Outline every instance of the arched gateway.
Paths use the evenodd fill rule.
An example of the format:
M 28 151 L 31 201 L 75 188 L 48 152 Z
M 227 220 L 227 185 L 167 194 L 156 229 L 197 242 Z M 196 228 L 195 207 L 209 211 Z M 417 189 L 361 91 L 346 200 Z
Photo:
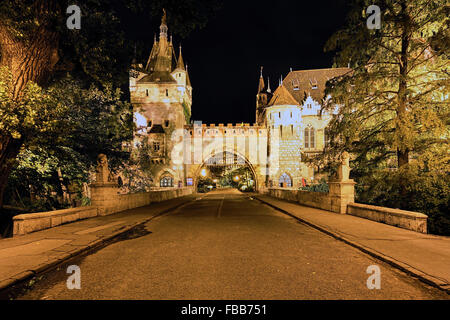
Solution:
M 248 124 L 243 124 L 234 126 L 214 125 L 195 124 L 192 126 L 186 126 L 182 150 L 183 156 L 183 162 L 185 165 L 187 179 L 193 181 L 193 185 L 196 186 L 200 177 L 202 176 L 202 169 L 206 168 L 208 172 L 213 168 L 223 168 L 224 170 L 241 167 L 247 167 L 251 173 L 254 183 L 254 189 L 258 190 L 262 190 L 266 183 L 267 157 L 267 135 L 265 130 L 257 126 L 251 126 Z
M 323 108 L 326 81 L 349 74 L 352 69 L 344 68 L 337 68 L 291 71 L 272 93 L 269 83 L 264 81 L 262 71 L 259 79 L 256 97 L 256 124 L 229 124 L 207 125 L 190 121 L 193 89 L 180 47 L 179 52 L 175 53 L 174 42 L 168 36 L 167 20 L 161 19 L 159 40 L 155 38 L 149 58 L 145 64 L 135 63 L 131 66 L 130 79 L 130 94 L 137 130 L 133 144 L 148 145 L 151 168 L 156 172 L 151 178 L 153 186 L 168 187 L 190 186 L 195 185 L 201 169 L 210 158 L 225 151 L 242 158 L 254 175 L 258 192 L 265 187 L 278 186 L 297 188 L 302 186 L 301 181 L 311 181 L 318 177 L 313 167 L 302 161 L 303 155 L 309 156 L 322 152 L 325 142 L 330 138 L 325 136 L 325 129 L 333 114 Z M 182 143 L 172 137 L 174 130 L 184 132 L 181 136 Z M 181 153 L 183 161 L 177 161 Z

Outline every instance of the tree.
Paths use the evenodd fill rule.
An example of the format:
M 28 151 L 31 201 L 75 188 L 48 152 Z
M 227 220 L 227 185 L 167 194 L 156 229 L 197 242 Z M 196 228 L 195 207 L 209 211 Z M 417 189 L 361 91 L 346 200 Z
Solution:
M 333 35 L 326 44 L 326 50 L 337 50 L 335 62 L 338 66 L 351 66 L 353 71 L 347 75 L 329 82 L 326 91 L 328 102 L 325 107 L 330 113 L 334 105 L 339 105 L 339 110 L 330 122 L 328 133 L 332 138 L 324 153 L 316 160 L 325 163 L 333 159 L 345 149 L 354 155 L 354 178 L 361 180 L 360 194 L 374 192 L 378 201 L 406 209 L 411 208 L 413 193 L 412 183 L 422 183 L 411 178 L 416 174 L 424 178 L 429 175 L 438 176 L 448 182 L 449 163 L 448 152 L 450 115 L 449 102 L 449 6 L 445 0 L 419 0 L 415 1 L 399 0 L 387 0 L 377 1 L 355 0 L 345 27 Z M 379 5 L 382 14 L 381 29 L 369 30 L 366 25 L 365 10 L 372 4 Z M 375 191 L 374 187 L 381 179 L 386 192 Z M 387 180 L 392 183 L 388 188 Z
M 3 86 L 6 91 L 2 93 L 2 111 L 9 114 L 20 113 L 24 118 L 17 117 L 18 121 L 32 118 L 38 114 L 35 110 L 37 104 L 27 100 L 34 99 L 27 90 L 45 89 L 69 72 L 75 78 L 84 81 L 84 87 L 94 83 L 100 89 L 112 84 L 112 88 L 122 88 L 127 93 L 128 69 L 132 62 L 134 50 L 141 52 L 148 52 L 152 36 L 142 30 L 149 30 L 145 26 L 158 21 L 163 7 L 169 12 L 168 21 L 172 26 L 171 31 L 184 36 L 194 29 L 205 25 L 207 19 L 218 7 L 217 2 L 196 0 L 180 3 L 171 0 L 149 1 L 138 0 L 128 1 L 87 0 L 80 4 L 82 15 L 82 30 L 67 30 L 66 25 L 66 8 L 71 5 L 70 1 L 45 0 L 0 1 L 0 65 L 3 73 L 8 73 L 8 86 Z M 9 125 L 4 118 L 0 118 L 0 208 L 3 203 L 3 195 L 9 175 L 16 161 L 17 156 L 30 135 L 18 125 L 15 135 L 3 128 Z M 44 104 L 45 113 L 53 113 L 51 104 Z
M 112 167 L 118 167 L 124 160 L 128 159 L 128 153 L 123 150 L 122 143 L 130 139 L 132 135 L 132 113 L 129 103 L 121 101 L 120 89 L 113 90 L 108 87 L 103 90 L 92 87 L 85 89 L 80 82 L 69 77 L 59 81 L 45 90 L 35 85 L 33 90 L 28 90 L 21 100 L 22 104 L 12 109 L 3 107 L 0 103 L 0 115 L 8 126 L 3 126 L 2 130 L 14 137 L 18 135 L 26 136 L 9 181 L 7 191 L 10 201 L 13 196 L 27 198 L 38 197 L 43 200 L 53 191 L 60 193 L 74 184 L 88 182 L 90 169 L 95 166 L 97 155 L 104 152 L 110 160 Z M 5 98 L 0 96 L 0 101 L 8 106 L 13 104 Z M 8 92 L 3 89 L 6 82 L 0 82 L 0 92 Z

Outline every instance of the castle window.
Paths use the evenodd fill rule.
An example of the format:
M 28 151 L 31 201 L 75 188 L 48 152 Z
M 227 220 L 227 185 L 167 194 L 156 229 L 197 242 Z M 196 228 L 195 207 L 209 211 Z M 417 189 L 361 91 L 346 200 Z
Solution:
M 168 127 L 169 125 L 169 120 L 165 120 L 165 127 Z
M 313 89 L 317 89 L 318 88 L 318 84 L 316 79 L 310 79 L 311 88 Z
M 166 95 L 168 98 L 169 94 L 168 89 L 166 89 Z
M 173 187 L 173 177 L 169 176 L 164 176 L 160 181 L 160 186 L 163 187 Z
M 149 120 L 147 125 L 148 127 L 152 127 L 152 122 L 153 121 Z
M 281 112 L 279 112 L 279 117 L 281 120 Z
M 312 104 L 310 103 L 308 103 L 307 106 L 308 109 L 312 109 Z
M 284 173 L 280 176 L 279 181 L 279 186 L 282 187 L 292 187 L 292 180 L 290 176 L 286 173 Z
M 304 144 L 305 148 L 309 149 L 310 148 L 315 148 L 315 129 L 311 127 L 306 127 L 304 133 Z
M 154 142 L 153 143 L 153 149 L 156 153 L 157 152 L 160 150 L 160 142 L 156 141 Z
M 290 112 L 290 118 L 292 118 L 292 112 Z
M 149 96 L 149 92 L 147 88 L 146 91 L 146 96 Z
M 290 125 L 291 129 L 291 134 L 293 134 L 293 125 Z
M 293 80 L 292 82 L 293 90 L 295 90 L 295 91 L 299 90 L 299 85 L 298 80 Z

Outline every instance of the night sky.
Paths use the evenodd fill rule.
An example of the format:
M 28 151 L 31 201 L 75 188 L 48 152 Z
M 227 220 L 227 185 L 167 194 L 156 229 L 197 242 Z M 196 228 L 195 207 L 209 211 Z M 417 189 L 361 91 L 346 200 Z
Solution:
M 323 47 L 327 39 L 337 30 L 344 25 L 347 9 L 344 1 L 335 0 L 289 1 L 226 1 L 221 9 L 202 30 L 192 32 L 185 40 L 174 37 L 174 45 L 178 54 L 178 45 L 182 40 L 183 56 L 188 68 L 194 92 L 193 97 L 192 120 L 201 120 L 205 123 L 255 123 L 255 104 L 260 66 L 264 66 L 264 77 L 270 76 L 272 92 L 276 89 L 280 75 L 286 76 L 290 68 L 294 70 L 332 67 L 333 53 L 324 53 Z

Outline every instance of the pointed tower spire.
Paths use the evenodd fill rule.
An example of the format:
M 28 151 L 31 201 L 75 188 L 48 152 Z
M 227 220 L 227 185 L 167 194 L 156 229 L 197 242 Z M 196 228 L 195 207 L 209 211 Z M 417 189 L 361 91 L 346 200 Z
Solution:
M 186 85 L 192 87 L 188 71 L 188 66 L 186 63 Z
M 163 38 L 167 39 L 167 30 L 168 32 L 167 22 L 166 11 L 163 7 L 163 14 L 161 23 L 160 28 L 160 41 L 162 37 Z
M 260 69 L 260 75 L 258 87 L 258 93 L 260 93 L 264 90 L 265 86 L 263 76 L 263 66 L 261 66 Z
M 267 79 L 267 86 L 268 84 L 267 91 L 269 93 L 271 93 L 270 83 L 269 76 Z
M 182 55 L 181 45 L 180 43 L 179 50 L 179 55 L 177 65 L 177 69 L 187 70 L 186 71 L 188 70 L 186 69 L 185 68 L 185 67 Z

